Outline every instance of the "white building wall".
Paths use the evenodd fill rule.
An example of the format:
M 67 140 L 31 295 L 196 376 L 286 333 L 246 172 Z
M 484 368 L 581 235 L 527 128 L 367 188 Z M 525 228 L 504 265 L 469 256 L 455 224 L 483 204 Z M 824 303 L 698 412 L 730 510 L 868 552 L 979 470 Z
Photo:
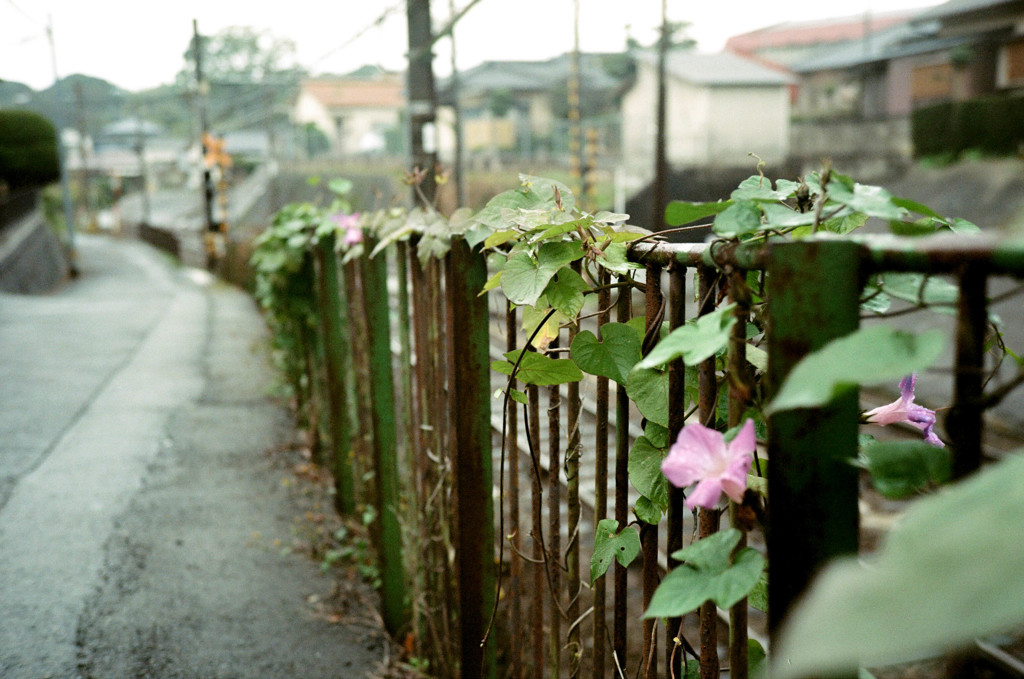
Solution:
M 327 110 L 319 100 L 311 96 L 306 92 L 299 92 L 293 111 L 293 121 L 298 124 L 312 123 L 327 136 L 332 143 L 337 142 L 337 130 L 335 122 Z
M 623 163 L 627 176 L 638 184 L 645 183 L 653 178 L 654 151 L 656 132 L 656 110 L 657 92 L 655 70 L 643 64 L 638 64 L 637 78 L 633 86 L 623 97 L 621 108 L 622 122 L 621 129 L 623 156 Z
M 748 154 L 754 153 L 770 165 L 778 166 L 785 162 L 789 151 L 789 98 L 787 88 L 775 87 L 717 87 L 709 89 L 709 114 L 707 125 L 706 163 L 713 166 L 730 166 L 745 165 L 755 161 Z

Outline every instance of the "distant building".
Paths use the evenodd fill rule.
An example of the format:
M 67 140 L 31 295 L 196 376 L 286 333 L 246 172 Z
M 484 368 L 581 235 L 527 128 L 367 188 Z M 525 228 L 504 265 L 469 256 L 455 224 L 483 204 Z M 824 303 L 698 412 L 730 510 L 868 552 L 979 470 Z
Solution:
M 327 137 L 332 154 L 342 156 L 379 154 L 386 152 L 387 140 L 401 125 L 401 114 L 405 107 L 404 80 L 401 74 L 378 71 L 370 75 L 356 75 L 340 77 L 325 76 L 302 81 L 292 112 L 292 121 L 299 125 L 311 124 Z
M 788 66 L 800 77 L 799 94 L 795 102 L 792 135 L 794 154 L 811 164 L 824 155 L 862 176 L 883 175 L 910 162 L 914 154 L 909 116 L 915 109 L 946 101 L 961 101 L 1024 87 L 1024 0 L 955 0 L 914 14 L 909 19 L 865 36 L 861 40 L 822 47 Z
M 669 52 L 666 65 L 667 122 L 666 151 L 669 164 L 676 167 L 723 167 L 752 166 L 751 152 L 774 164 L 785 162 L 789 152 L 789 86 L 795 81 L 789 74 L 732 53 L 705 54 L 686 51 Z M 652 54 L 638 55 L 636 81 L 622 100 L 622 143 L 627 171 L 634 180 L 647 181 L 653 174 L 656 135 L 657 57 Z
M 464 146 L 470 157 L 489 157 L 495 159 L 507 156 L 530 159 L 565 152 L 568 145 L 568 86 L 572 55 L 564 54 L 545 61 L 487 61 L 458 75 L 458 102 L 462 113 Z M 615 77 L 605 67 L 606 60 L 629 59 L 624 55 L 594 54 L 580 54 L 580 83 L 582 116 L 593 124 L 602 117 L 610 117 L 617 122 L 617 101 L 623 87 L 622 79 Z M 454 102 L 453 80 L 442 82 L 439 94 L 442 105 Z M 601 120 L 606 128 L 608 120 Z
M 868 45 L 872 34 L 895 25 L 905 24 L 913 15 L 912 11 L 885 12 L 806 21 L 785 22 L 731 37 L 726 42 L 724 50 L 771 65 L 788 67 L 807 58 L 826 45 L 830 50 L 845 45 Z

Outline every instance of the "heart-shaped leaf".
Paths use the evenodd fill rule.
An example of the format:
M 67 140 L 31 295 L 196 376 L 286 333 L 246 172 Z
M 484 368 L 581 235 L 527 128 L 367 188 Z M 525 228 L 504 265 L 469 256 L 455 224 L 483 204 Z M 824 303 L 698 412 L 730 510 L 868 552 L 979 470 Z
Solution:
M 621 385 L 625 385 L 630 371 L 641 358 L 641 339 L 633 328 L 625 324 L 609 323 L 601 327 L 601 341 L 589 330 L 582 331 L 574 338 L 569 355 L 579 368 L 587 373 L 608 378 Z
M 714 601 L 719 607 L 728 608 L 746 596 L 756 585 L 764 569 L 765 558 L 753 548 L 745 548 L 737 552 L 730 563 L 730 557 L 740 538 L 740 532 L 735 529 L 728 529 L 693 543 L 688 547 L 673 554 L 673 558 L 684 562 L 671 571 L 661 582 L 644 614 L 644 618 L 678 617 L 695 610 L 707 600 Z
M 641 545 L 638 533 L 629 526 L 618 532 L 618 522 L 614 519 L 603 519 L 598 523 L 595 534 L 595 542 L 591 562 L 590 575 L 592 583 L 607 572 L 613 561 L 617 560 L 623 567 L 627 567 L 636 557 L 640 553 Z

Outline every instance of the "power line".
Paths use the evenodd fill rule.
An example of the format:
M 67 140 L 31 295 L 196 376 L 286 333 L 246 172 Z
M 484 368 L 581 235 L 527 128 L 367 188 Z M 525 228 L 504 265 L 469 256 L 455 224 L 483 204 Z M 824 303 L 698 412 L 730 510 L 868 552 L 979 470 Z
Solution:
M 406 5 L 405 0 L 401 0 L 385 10 L 374 20 L 362 28 L 341 44 L 333 48 L 309 65 L 314 66 L 322 62 L 331 56 L 346 48 L 361 38 L 370 31 L 380 26 L 393 14 L 401 9 Z
M 46 23 L 33 16 L 12 0 L 6 0 L 6 2 L 28 20 L 45 32 L 48 28 Z

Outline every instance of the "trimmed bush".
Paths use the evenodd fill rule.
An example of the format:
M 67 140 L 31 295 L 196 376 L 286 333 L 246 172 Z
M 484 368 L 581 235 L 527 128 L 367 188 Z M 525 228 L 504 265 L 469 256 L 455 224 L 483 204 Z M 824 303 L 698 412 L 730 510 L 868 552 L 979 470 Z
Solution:
M 19 110 L 0 111 L 0 181 L 4 182 L 12 189 L 33 186 L 43 186 L 59 178 L 59 162 L 56 129 L 47 119 L 35 113 Z
M 1024 127 L 1020 123 L 1024 118 L 1024 95 L 1011 96 L 1007 95 L 978 98 L 963 102 L 947 102 L 915 110 L 912 115 L 912 135 L 916 156 L 949 154 L 957 156 L 969 149 L 976 149 L 992 155 L 1010 155 L 1016 153 L 1020 145 L 1024 144 Z

